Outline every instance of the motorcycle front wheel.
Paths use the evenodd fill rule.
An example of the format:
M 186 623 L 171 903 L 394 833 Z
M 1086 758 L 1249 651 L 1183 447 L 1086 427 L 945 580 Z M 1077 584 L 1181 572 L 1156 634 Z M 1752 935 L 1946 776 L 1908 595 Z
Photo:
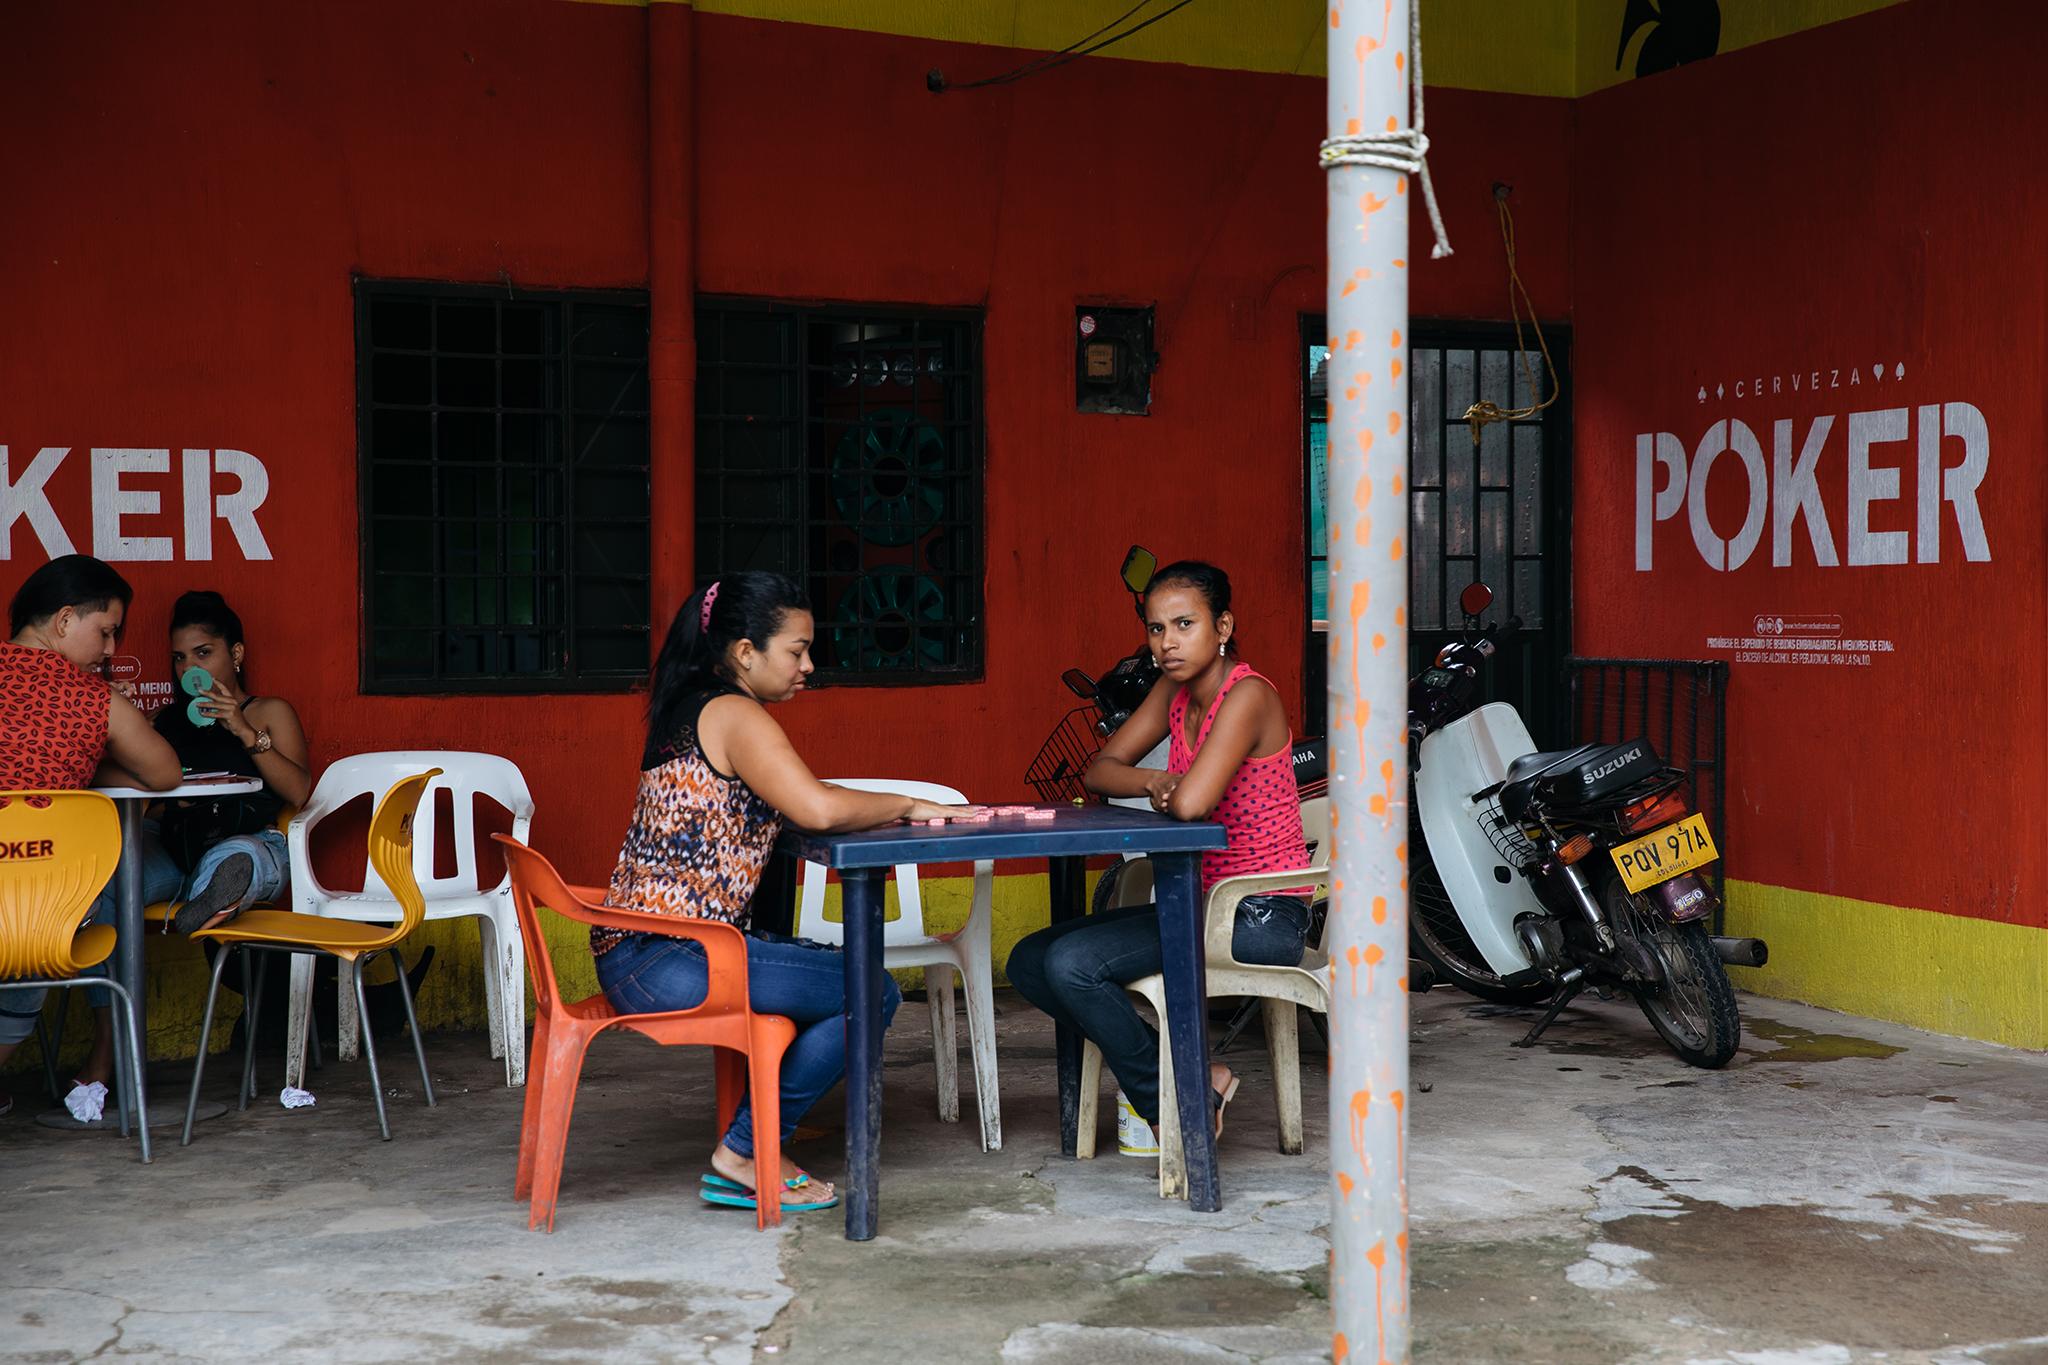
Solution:
M 1432 860 L 1421 827 L 1411 821 L 1408 848 L 1411 954 L 1432 965 L 1443 980 L 1484 1001 L 1516 1006 L 1543 1004 L 1555 993 L 1555 986 L 1542 981 L 1521 985 L 1507 985 L 1489 967 L 1468 934 Z
M 1739 1010 L 1734 991 L 1702 920 L 1676 926 L 1650 909 L 1641 898 L 1629 894 L 1618 876 L 1608 879 L 1602 897 L 1609 923 L 1619 934 L 1632 938 L 1657 958 L 1664 980 L 1652 986 L 1633 989 L 1639 1004 L 1651 1024 L 1683 1062 L 1704 1069 L 1719 1069 L 1732 1058 L 1740 1042 Z

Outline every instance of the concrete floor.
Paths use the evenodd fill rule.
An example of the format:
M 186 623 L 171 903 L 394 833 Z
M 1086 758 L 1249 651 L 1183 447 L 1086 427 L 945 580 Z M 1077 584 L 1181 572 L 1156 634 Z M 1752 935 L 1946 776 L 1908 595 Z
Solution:
M 864 1246 L 843 1242 L 839 1212 L 792 1216 L 779 1233 L 756 1234 L 748 1215 L 701 1205 L 693 1190 L 711 1142 L 708 1064 L 628 1037 L 600 1041 L 585 1076 L 555 1234 L 530 1233 L 510 1191 L 519 1109 L 475 1036 L 430 1039 L 441 1107 L 421 1107 L 401 1039 L 387 1044 L 394 1142 L 378 1143 L 363 1068 L 333 1065 L 315 1077 L 319 1107 L 288 1113 L 270 1101 L 202 1126 L 191 1149 L 166 1132 L 152 1168 L 111 1136 L 50 1132 L 17 1111 L 0 1126 L 0 1362 L 126 1356 L 165 1360 L 996 1360 L 1104 1365 L 1171 1360 L 1327 1360 L 1326 1132 L 1321 1067 L 1308 1037 L 1309 1155 L 1279 1157 L 1257 1036 L 1227 1057 L 1247 1076 L 1223 1144 L 1226 1211 L 1205 1217 L 1156 1199 L 1148 1162 L 1058 1158 L 1049 1028 L 1007 995 L 1001 998 L 1006 1149 L 981 1154 L 972 1124 L 939 1125 L 931 1109 L 933 1068 L 920 1007 L 906 1007 L 889 1042 L 882 1237 Z M 1508 1049 L 1524 1020 L 1442 990 L 1416 1002 L 1411 1160 L 1416 1360 L 1434 1362 L 1680 1362 L 1684 1365 L 1847 1365 L 1850 1361 L 2048 1363 L 2048 1059 L 1746 997 L 1747 1048 L 1723 1074 L 1692 1072 L 1667 1056 L 1633 1008 L 1597 1005 L 1569 1013 L 1534 1052 Z M 828 1175 L 838 1167 L 836 1095 L 821 1110 L 835 1131 L 795 1150 Z M 213 1068 L 208 1092 L 229 1096 L 236 1068 Z

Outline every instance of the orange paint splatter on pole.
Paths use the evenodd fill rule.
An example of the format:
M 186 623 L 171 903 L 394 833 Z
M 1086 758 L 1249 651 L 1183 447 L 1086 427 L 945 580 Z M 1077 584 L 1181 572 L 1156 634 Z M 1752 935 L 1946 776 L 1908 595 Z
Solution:
M 1398 350 L 1402 344 L 1402 333 L 1398 328 L 1392 331 L 1391 343 L 1391 347 Z
M 1401 428 L 1401 414 L 1393 411 L 1389 416 L 1388 434 L 1391 436 L 1398 435 Z
M 1377 653 L 1384 649 L 1387 642 L 1384 633 L 1375 633 L 1372 642 L 1372 647 L 1375 653 Z
M 1367 1259 L 1374 1267 L 1376 1287 L 1376 1309 L 1381 1347 L 1380 1365 L 1391 1365 L 1384 1353 L 1385 1333 L 1385 1287 L 1384 1283 L 1385 1245 L 1383 1240 L 1374 1245 L 1367 1253 Z
M 1346 333 L 1343 350 L 1351 350 L 1356 348 L 1362 343 L 1362 335 L 1359 331 L 1354 329 Z M 1370 376 L 1362 373 L 1354 377 L 1356 382 L 1369 382 Z
M 1371 1089 L 1367 1087 L 1355 1091 L 1350 1101 L 1350 1140 L 1362 1168 L 1369 1171 L 1370 1163 L 1365 1150 L 1366 1124 L 1371 1105 Z
M 1350 1354 L 1348 1341 L 1344 1333 L 1338 1331 L 1333 1338 L 1333 1365 L 1343 1365 L 1348 1359 Z
M 1367 969 L 1366 994 L 1371 995 L 1374 988 L 1374 976 L 1376 967 L 1385 960 L 1385 952 L 1379 944 L 1367 945 L 1364 955 L 1364 961 Z
M 1347 948 L 1345 956 L 1351 969 L 1351 983 L 1350 994 L 1355 997 L 1358 993 L 1358 985 L 1357 976 L 1359 967 L 1361 963 L 1361 954 L 1356 945 L 1352 945 Z
M 1377 924 L 1385 923 L 1387 915 L 1387 902 L 1385 896 L 1375 896 L 1372 903 L 1371 910 L 1372 920 Z M 1379 951 L 1378 946 L 1374 945 L 1372 951 Z
M 1401 361 L 1397 359 L 1391 362 L 1391 374 L 1393 379 L 1398 380 L 1401 376 L 1403 372 L 1403 366 Z
M 1402 538 L 1397 535 L 1392 539 L 1391 558 L 1397 561 L 1403 558 L 1403 545 Z
M 1343 1197 L 1347 1199 L 1355 1187 L 1355 1183 L 1347 1172 L 1339 1171 L 1336 1174 L 1336 1182 Z

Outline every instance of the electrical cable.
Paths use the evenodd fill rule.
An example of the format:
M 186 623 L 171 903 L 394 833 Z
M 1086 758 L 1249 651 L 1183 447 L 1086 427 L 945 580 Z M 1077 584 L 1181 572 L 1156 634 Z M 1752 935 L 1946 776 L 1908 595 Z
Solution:
M 926 75 L 927 88 L 934 94 L 991 87 L 1011 83 L 1064 65 L 1113 45 L 1162 20 L 1193 1 L 1179 0 L 1167 9 L 1129 28 L 1089 45 L 1096 38 L 1128 20 L 1151 4 L 1153 0 L 1140 1 L 1115 19 L 1057 52 L 1045 54 L 1009 72 L 957 85 L 949 84 L 941 70 L 935 68 Z

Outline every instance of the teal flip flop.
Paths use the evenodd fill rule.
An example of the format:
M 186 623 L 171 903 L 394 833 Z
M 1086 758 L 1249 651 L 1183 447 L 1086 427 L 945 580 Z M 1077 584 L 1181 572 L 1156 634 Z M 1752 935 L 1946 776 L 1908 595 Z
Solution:
M 751 1210 L 759 1208 L 754 1191 L 716 1173 L 708 1172 L 701 1176 L 700 1198 L 708 1203 Z M 798 1194 L 812 1184 L 808 1173 L 784 1180 L 785 1195 L 779 1204 L 783 1211 L 800 1212 L 826 1209 L 836 1206 L 840 1201 L 836 1193 L 825 1201 L 793 1199 L 789 1195 Z

